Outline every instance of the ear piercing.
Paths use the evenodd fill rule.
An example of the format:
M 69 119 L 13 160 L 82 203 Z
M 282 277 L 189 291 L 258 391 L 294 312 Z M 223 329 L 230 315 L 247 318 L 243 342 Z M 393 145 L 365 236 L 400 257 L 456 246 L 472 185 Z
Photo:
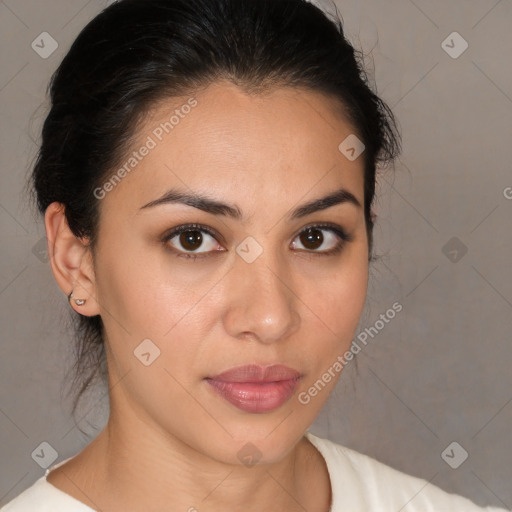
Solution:
M 84 299 L 73 299 L 76 305 L 78 306 L 82 306 L 85 304 L 86 300 Z M 72 297 L 73 291 L 68 295 L 68 301 L 71 301 Z

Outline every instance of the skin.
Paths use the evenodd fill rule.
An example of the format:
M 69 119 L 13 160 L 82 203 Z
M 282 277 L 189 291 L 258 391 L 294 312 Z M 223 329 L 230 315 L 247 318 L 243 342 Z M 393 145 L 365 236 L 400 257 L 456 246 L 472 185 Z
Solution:
M 350 161 L 337 149 L 341 141 L 354 132 L 331 97 L 304 90 L 279 87 L 264 95 L 249 95 L 228 82 L 217 82 L 194 96 L 198 104 L 100 203 L 100 229 L 94 255 L 86 240 L 74 237 L 66 222 L 62 205 L 54 202 L 47 210 L 45 219 L 52 269 L 61 290 L 87 300 L 83 306 L 71 305 L 84 316 L 101 315 L 105 327 L 109 375 L 110 415 L 105 429 L 71 461 L 49 473 L 48 482 L 97 510 L 120 511 L 289 511 L 328 512 L 332 489 L 324 459 L 303 435 L 319 413 L 338 379 L 334 379 L 305 406 L 298 401 L 298 394 L 308 389 L 350 346 L 364 305 L 368 278 L 368 242 L 363 209 L 347 201 L 290 221 L 287 216 L 292 209 L 344 187 L 364 205 L 363 158 Z M 239 410 L 212 391 L 204 379 L 236 366 L 248 364 L 286 364 L 303 374 L 294 395 L 283 406 L 266 413 L 250 413 Z M 141 209 L 171 188 L 197 193 L 240 208 L 242 220 L 208 213 L 187 205 L 173 203 Z M 221 235 L 215 240 L 204 233 L 203 258 L 185 259 L 178 235 L 172 242 L 161 242 L 170 229 L 188 223 L 203 223 Z M 310 248 L 299 236 L 305 227 L 324 222 L 334 223 L 352 236 L 337 255 L 318 254 L 335 246 L 340 239 L 322 227 L 323 246 Z M 157 126 L 189 98 L 161 101 L 139 129 L 133 148 L 138 149 Z M 148 337 L 160 350 L 160 355 L 147 367 L 133 354 L 137 346 Z M 250 235 L 264 250 L 252 264 L 243 260 L 235 250 Z M 241 463 L 236 453 L 249 442 L 262 453 L 259 462 L 250 468 Z

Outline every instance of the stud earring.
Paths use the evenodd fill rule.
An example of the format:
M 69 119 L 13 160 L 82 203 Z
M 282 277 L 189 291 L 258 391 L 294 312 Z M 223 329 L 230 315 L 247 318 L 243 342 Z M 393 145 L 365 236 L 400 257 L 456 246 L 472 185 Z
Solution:
M 73 299 L 76 305 L 78 306 L 82 306 L 85 304 L 86 300 L 84 299 Z M 71 301 L 72 297 L 73 291 L 68 295 L 68 300 Z

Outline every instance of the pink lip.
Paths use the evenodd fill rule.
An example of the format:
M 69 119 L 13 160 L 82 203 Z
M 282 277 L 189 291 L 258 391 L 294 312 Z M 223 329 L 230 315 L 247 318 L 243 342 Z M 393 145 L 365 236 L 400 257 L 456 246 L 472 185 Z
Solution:
M 274 410 L 284 404 L 293 393 L 301 377 L 299 372 L 283 365 L 275 365 L 264 367 L 257 365 L 247 365 L 234 368 L 212 377 L 206 379 L 212 389 L 236 407 L 247 412 L 258 413 Z

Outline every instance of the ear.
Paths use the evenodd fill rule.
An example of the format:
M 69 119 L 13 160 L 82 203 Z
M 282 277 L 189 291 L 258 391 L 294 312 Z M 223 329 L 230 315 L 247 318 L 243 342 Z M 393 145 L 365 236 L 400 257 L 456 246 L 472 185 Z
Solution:
M 73 291 L 73 298 L 70 302 L 74 310 L 85 316 L 92 316 L 99 315 L 99 307 L 96 297 L 96 291 L 92 252 L 86 240 L 78 238 L 72 233 L 65 216 L 65 208 L 63 204 L 55 202 L 49 205 L 45 213 L 45 225 L 49 258 L 53 274 L 59 286 L 67 296 Z M 78 306 L 74 299 L 81 299 L 86 301 L 83 305 Z

